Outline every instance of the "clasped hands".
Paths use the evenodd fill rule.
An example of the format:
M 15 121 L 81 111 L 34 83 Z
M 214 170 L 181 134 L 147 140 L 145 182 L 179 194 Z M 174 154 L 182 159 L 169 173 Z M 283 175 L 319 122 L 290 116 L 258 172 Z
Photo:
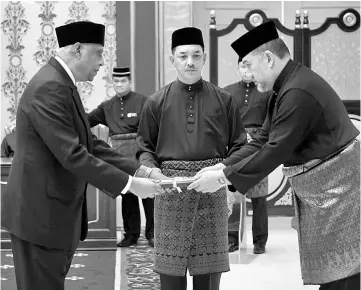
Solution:
M 190 184 L 187 188 L 187 190 L 194 190 L 198 192 L 214 192 L 218 190 L 227 184 L 219 182 L 219 178 L 222 177 L 226 180 L 224 175 L 223 170 L 226 166 L 221 163 L 217 164 L 200 170 L 193 178 L 196 180 Z M 152 168 L 151 174 L 147 178 L 151 179 L 147 181 L 153 183 L 152 190 L 143 197 L 138 194 L 139 197 L 144 198 L 149 197 L 153 197 L 156 195 L 167 193 L 173 193 L 180 190 L 179 188 L 171 188 L 163 189 L 159 184 L 160 180 L 173 180 L 178 178 L 172 178 L 167 176 L 163 174 L 159 168 Z

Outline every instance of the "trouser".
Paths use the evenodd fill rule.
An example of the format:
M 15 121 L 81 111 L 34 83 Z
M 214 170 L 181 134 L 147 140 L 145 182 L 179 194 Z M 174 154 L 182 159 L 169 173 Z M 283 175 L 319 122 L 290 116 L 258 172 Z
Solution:
M 220 281 L 221 273 L 211 273 L 213 274 L 195 275 L 193 277 L 193 290 L 219 290 Z M 160 274 L 161 290 L 187 290 L 187 276 L 173 276 L 162 274 Z
M 252 219 L 252 228 L 253 244 L 266 245 L 268 238 L 268 222 L 267 203 L 266 196 L 262 197 L 256 198 L 251 198 L 253 212 Z M 229 236 L 236 238 L 236 245 L 238 245 L 239 238 L 238 235 L 238 231 L 229 231 Z
M 338 280 L 328 283 L 320 285 L 320 286 L 319 290 L 359 290 L 360 288 L 360 273 L 357 274 L 343 279 Z
M 132 193 L 128 192 L 127 194 L 122 194 L 122 210 L 123 222 L 125 237 L 130 237 L 136 240 L 139 238 L 141 229 L 141 221 L 139 203 L 138 197 Z M 144 210 L 146 219 L 145 236 L 148 240 L 154 237 L 154 198 L 147 198 L 142 200 Z
M 23 240 L 11 234 L 11 241 L 17 286 L 17 290 L 51 289 L 52 290 L 64 290 L 65 278 L 69 270 L 75 250 L 65 249 L 54 249 L 34 244 Z

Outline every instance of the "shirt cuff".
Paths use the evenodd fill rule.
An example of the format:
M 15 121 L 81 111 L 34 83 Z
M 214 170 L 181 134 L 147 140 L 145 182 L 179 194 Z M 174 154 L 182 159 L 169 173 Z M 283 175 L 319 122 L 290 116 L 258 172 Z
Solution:
M 132 178 L 133 180 L 132 176 L 129 175 L 128 181 L 126 185 L 122 191 L 120 192 L 123 194 L 127 193 L 128 192 L 132 182 Z

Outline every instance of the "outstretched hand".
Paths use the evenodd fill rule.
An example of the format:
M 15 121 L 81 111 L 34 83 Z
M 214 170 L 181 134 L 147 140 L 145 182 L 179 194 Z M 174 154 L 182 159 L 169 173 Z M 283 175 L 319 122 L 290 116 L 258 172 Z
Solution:
M 149 178 L 157 180 L 170 180 L 173 179 L 165 175 L 161 172 L 161 169 L 157 168 L 153 168 L 151 173 L 149 177 Z
M 129 191 L 141 198 L 144 199 L 144 198 L 153 197 L 156 195 L 161 194 L 165 192 L 163 188 L 159 185 L 159 180 L 155 180 L 144 178 L 133 177 L 132 180 L 131 187 L 130 185 Z
M 225 180 L 222 168 L 218 170 L 214 170 L 212 171 L 210 170 L 199 173 L 195 176 L 196 180 L 187 187 L 188 190 L 195 190 L 195 191 L 204 193 L 208 192 L 212 193 L 217 191 L 218 190 L 222 187 L 227 185 L 225 181 Z M 224 182 L 223 184 L 219 182 L 219 177 L 223 177 Z
M 195 176 L 196 178 L 203 173 L 209 171 L 214 171 L 221 170 L 227 167 L 222 163 L 217 163 L 219 164 L 216 164 L 212 166 L 206 167 L 197 172 L 197 174 Z

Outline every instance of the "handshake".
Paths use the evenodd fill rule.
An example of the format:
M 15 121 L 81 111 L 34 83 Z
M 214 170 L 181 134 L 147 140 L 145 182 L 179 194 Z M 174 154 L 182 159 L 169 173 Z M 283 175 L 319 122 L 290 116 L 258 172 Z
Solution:
M 226 166 L 221 163 L 216 164 L 216 165 L 204 168 L 198 172 L 193 178 L 179 178 L 181 177 L 172 178 L 164 175 L 159 168 L 148 168 L 142 165 L 138 170 L 136 174 L 132 179 L 132 182 L 129 191 L 141 198 L 153 197 L 156 195 L 168 193 L 172 192 L 176 190 L 180 191 L 180 188 L 185 188 L 188 190 L 194 190 L 198 192 L 214 192 L 222 187 L 230 184 L 224 175 L 223 170 Z

